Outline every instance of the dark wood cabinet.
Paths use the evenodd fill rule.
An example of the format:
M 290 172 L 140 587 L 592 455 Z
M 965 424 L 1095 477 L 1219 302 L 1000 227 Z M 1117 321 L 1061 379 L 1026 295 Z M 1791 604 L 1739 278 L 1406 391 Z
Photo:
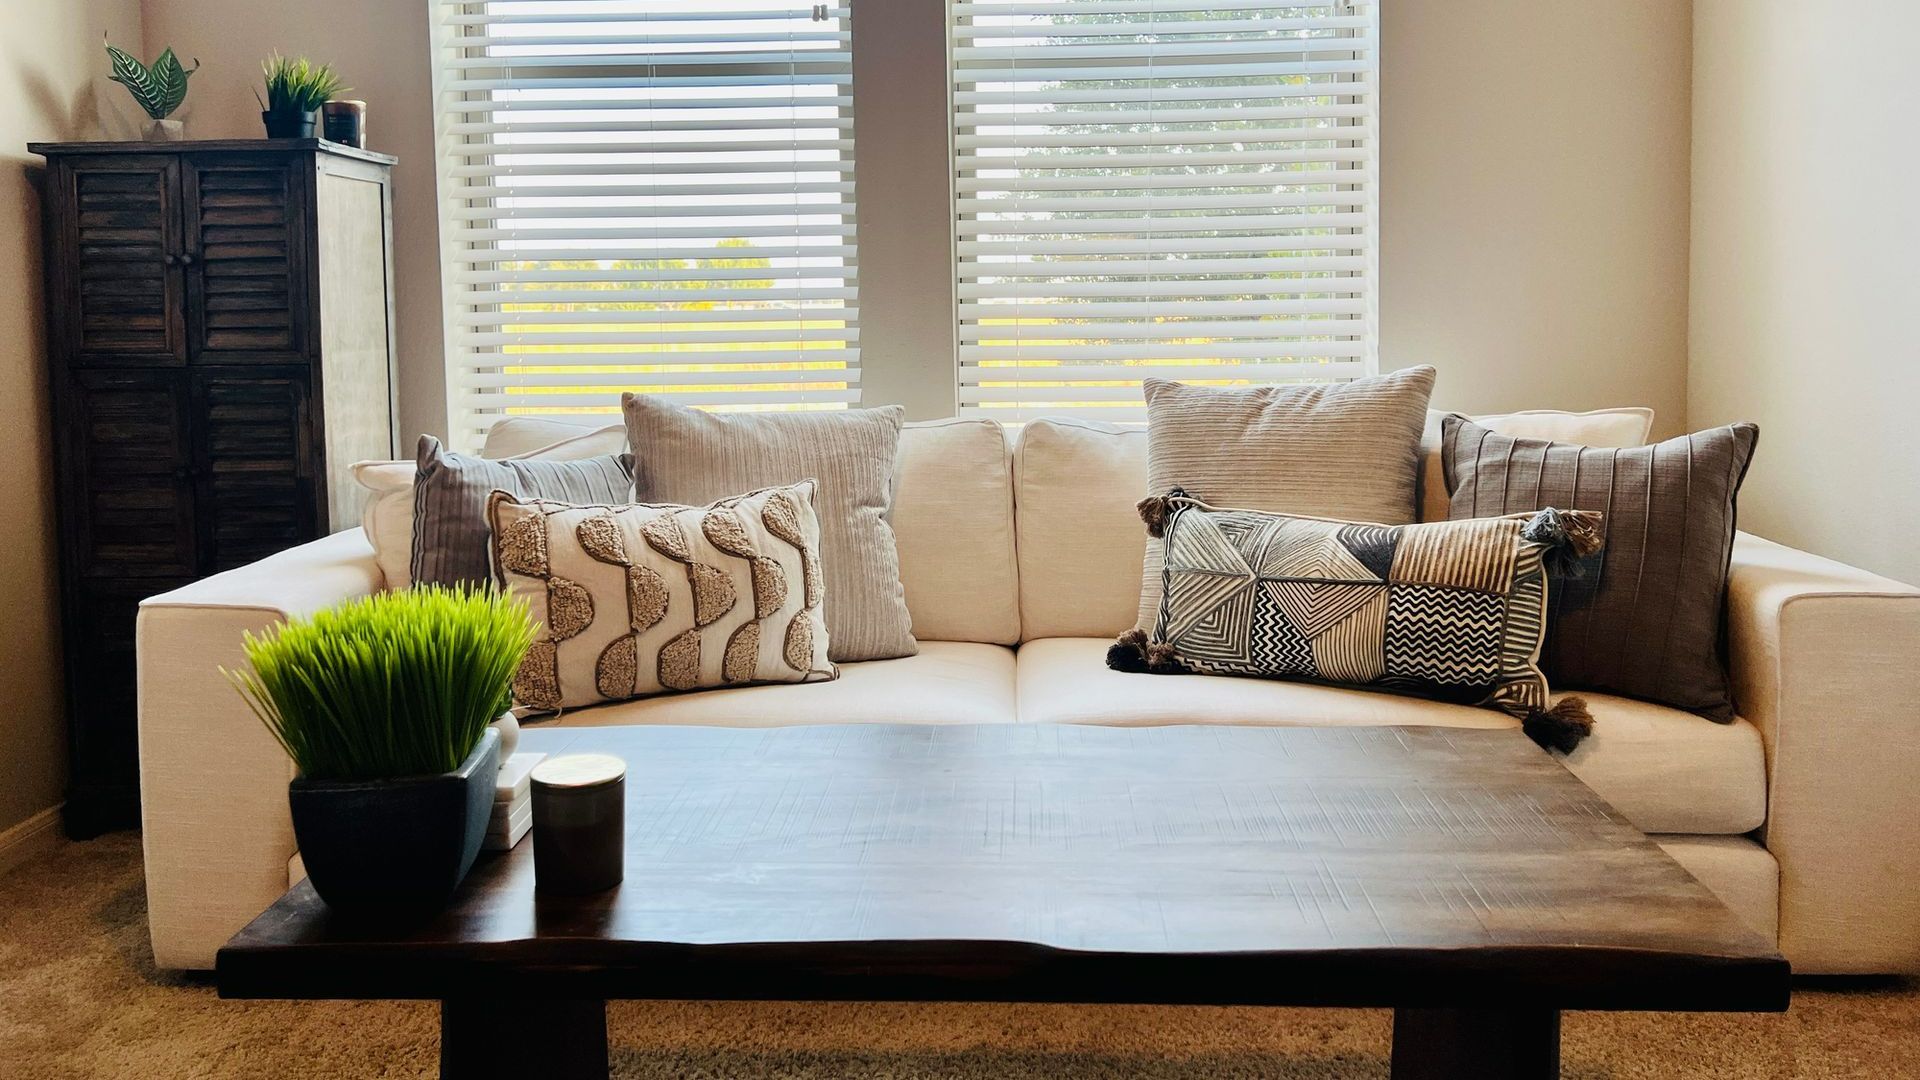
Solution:
M 84 836 L 138 822 L 133 623 L 141 599 L 357 523 L 361 501 L 347 471 L 352 462 L 394 453 L 390 157 L 314 140 L 31 145 L 48 163 L 44 184 L 47 333 L 53 402 L 71 777 L 66 810 L 68 832 Z

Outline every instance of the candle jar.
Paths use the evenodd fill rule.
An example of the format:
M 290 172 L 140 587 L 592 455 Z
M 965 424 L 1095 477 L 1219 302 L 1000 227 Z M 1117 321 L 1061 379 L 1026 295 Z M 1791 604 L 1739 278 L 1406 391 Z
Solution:
M 625 763 L 619 758 L 604 754 L 577 754 L 549 758 L 533 769 L 531 778 L 536 890 L 541 893 L 579 895 L 600 892 L 620 884 L 624 874 Z

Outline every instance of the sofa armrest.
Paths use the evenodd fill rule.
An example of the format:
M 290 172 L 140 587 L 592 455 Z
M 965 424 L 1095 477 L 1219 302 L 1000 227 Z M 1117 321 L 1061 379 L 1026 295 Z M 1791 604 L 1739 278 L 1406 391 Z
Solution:
M 1914 779 L 1920 776 L 1920 589 L 1742 533 L 1736 538 L 1728 594 L 1730 662 L 1736 707 L 1764 736 L 1768 776 L 1768 817 L 1761 836 L 1780 866 L 1779 947 L 1799 973 L 1884 973 L 1920 971 L 1920 809 L 1916 809 Z
M 286 793 L 292 763 L 219 669 L 242 667 L 242 633 L 382 589 L 383 578 L 362 530 L 354 528 L 143 601 L 138 614 L 136 640 L 141 797 L 149 924 L 156 961 L 162 968 L 211 968 L 217 948 L 287 889 L 289 859 L 295 849 Z

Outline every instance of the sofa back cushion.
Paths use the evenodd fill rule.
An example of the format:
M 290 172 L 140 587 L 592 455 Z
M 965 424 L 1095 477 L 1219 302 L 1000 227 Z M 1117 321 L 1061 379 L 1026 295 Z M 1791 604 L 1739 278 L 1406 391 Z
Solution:
M 998 422 L 986 419 L 946 419 L 905 424 L 895 467 L 891 521 L 898 550 L 901 580 L 916 639 L 1013 644 L 1020 640 L 1021 626 L 1016 570 L 1011 456 L 1006 432 Z
M 1146 494 L 1147 430 L 1079 419 L 1041 418 L 1023 425 L 1013 457 L 1020 601 L 1023 640 L 1059 637 L 1112 637 L 1134 625 L 1140 599 L 1145 533 L 1134 504 Z

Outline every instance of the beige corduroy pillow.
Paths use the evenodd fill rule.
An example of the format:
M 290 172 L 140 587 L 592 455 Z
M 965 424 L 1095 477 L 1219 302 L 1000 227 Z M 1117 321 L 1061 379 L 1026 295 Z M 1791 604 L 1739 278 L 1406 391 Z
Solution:
M 900 406 L 840 411 L 714 414 L 631 392 L 622 397 L 634 467 L 636 502 L 700 505 L 743 491 L 815 479 L 825 579 L 825 618 L 835 662 L 849 662 L 908 656 L 918 652 L 900 578 L 897 543 L 889 521 L 894 470 L 904 412 Z
M 1420 441 L 1436 373 L 1431 366 L 1418 366 L 1347 383 L 1231 388 L 1194 386 L 1151 378 L 1143 383 L 1149 418 L 1147 460 L 1148 494 L 1159 496 L 1177 488 L 1206 503 L 1262 511 L 1394 525 L 1416 521 L 1415 491 Z M 1137 627 L 1150 628 L 1161 603 L 1163 544 L 1150 536 L 1147 540 Z

